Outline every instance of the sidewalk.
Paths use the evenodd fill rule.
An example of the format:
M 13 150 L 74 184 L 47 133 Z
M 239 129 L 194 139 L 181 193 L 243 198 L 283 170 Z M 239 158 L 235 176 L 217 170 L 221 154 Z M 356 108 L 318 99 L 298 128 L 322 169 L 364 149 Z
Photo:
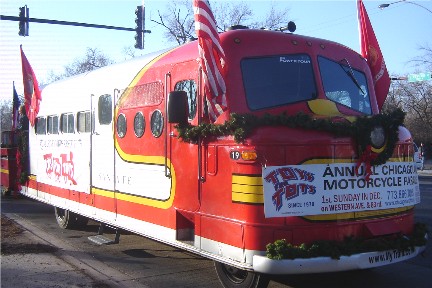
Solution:
M 1 240 L 1 288 L 68 288 L 73 287 L 90 288 L 144 287 L 126 275 L 96 260 L 77 248 L 65 243 L 36 227 L 31 223 L 21 218 L 17 214 L 1 214 L 1 225 L 2 229 Z
M 103 283 L 99 283 L 83 273 L 80 268 L 66 262 L 61 257 L 60 249 L 47 243 L 2 214 L 1 219 L 2 230 L 1 257 L 1 287 L 7 288 L 10 287 L 48 288 L 53 287 L 111 287 Z

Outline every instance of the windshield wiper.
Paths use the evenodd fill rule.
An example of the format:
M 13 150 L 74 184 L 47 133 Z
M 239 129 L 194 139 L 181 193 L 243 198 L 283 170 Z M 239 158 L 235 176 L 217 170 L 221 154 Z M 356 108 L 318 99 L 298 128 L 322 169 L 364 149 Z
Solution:
M 349 70 L 346 70 L 344 65 L 340 63 L 339 64 L 340 66 L 353 82 L 361 92 L 364 95 L 366 95 L 365 90 L 364 92 L 361 86 L 355 77 L 354 74 L 353 70 L 349 62 L 346 58 L 343 59 L 338 62 L 342 62 L 344 61 L 347 63 Z

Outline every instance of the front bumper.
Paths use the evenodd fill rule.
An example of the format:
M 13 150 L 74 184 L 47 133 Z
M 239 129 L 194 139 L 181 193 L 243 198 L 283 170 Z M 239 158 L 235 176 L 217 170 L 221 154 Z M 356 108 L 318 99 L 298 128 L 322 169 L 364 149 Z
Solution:
M 349 256 L 341 256 L 339 260 L 328 257 L 320 257 L 304 259 L 294 259 L 274 260 L 270 259 L 265 256 L 253 255 L 253 270 L 256 272 L 266 274 L 277 274 L 281 275 L 292 274 L 305 274 L 331 272 L 337 272 L 350 270 L 367 269 L 391 264 L 407 260 L 416 256 L 424 251 L 427 246 L 420 246 L 411 251 L 406 251 L 402 252 L 397 250 L 389 250 L 377 252 L 371 252 L 356 254 Z

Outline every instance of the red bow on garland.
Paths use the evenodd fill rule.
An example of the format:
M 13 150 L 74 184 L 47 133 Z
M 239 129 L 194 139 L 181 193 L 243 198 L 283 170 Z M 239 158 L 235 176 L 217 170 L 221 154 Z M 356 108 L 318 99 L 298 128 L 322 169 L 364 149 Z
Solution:
M 364 175 L 367 182 L 372 174 L 371 163 L 371 162 L 375 160 L 378 156 L 379 154 L 372 151 L 372 147 L 371 145 L 367 145 L 366 149 L 358 160 L 356 166 L 356 173 L 358 177 L 359 175 L 359 169 L 364 162 L 365 166 L 365 173 Z

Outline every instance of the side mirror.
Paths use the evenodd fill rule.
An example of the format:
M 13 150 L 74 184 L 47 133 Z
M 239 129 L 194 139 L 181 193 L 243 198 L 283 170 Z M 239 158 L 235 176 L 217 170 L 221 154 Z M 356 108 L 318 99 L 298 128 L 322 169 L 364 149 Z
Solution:
M 188 104 L 187 93 L 184 91 L 173 91 L 169 93 L 168 98 L 168 121 L 169 123 L 173 123 L 184 124 L 188 122 Z

